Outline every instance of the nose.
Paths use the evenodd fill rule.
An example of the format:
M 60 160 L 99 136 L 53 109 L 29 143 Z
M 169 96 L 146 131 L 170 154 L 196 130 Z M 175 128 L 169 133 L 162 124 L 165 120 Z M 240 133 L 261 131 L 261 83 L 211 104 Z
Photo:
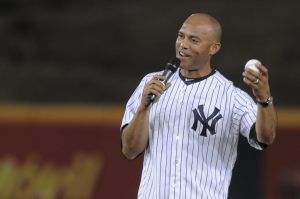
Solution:
M 179 43 L 179 47 L 182 49 L 187 49 L 187 45 L 185 37 L 184 39 L 180 40 Z

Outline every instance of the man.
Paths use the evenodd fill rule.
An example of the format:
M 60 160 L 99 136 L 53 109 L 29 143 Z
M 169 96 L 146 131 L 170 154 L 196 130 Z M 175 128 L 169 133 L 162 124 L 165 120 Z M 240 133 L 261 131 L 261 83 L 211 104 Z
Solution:
M 166 78 L 156 73 L 152 73 L 145 76 L 129 100 L 122 123 L 122 152 L 129 159 L 133 159 L 144 151 L 144 165 L 138 195 L 139 199 L 155 199 L 178 198 L 197 199 L 195 198 L 212 199 L 227 198 L 232 171 L 236 158 L 239 133 L 247 138 L 251 146 L 258 149 L 263 149 L 274 141 L 276 132 L 277 118 L 273 104 L 268 81 L 268 71 L 266 67 L 258 64 L 259 74 L 248 70 L 243 71 L 243 80 L 252 90 L 258 104 L 245 92 L 237 88 L 218 71 L 213 69 L 211 65 L 211 58 L 221 49 L 221 27 L 218 21 L 208 14 L 198 13 L 188 17 L 179 30 L 176 42 L 176 57 L 181 60 L 180 68 L 170 79 L 165 86 L 161 81 Z M 150 94 L 156 94 L 156 100 L 150 106 L 146 106 Z

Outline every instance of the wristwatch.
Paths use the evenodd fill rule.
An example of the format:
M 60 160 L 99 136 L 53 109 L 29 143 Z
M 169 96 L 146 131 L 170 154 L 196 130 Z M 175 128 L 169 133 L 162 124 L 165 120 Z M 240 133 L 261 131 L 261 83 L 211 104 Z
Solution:
M 266 101 L 261 101 L 258 99 L 257 98 L 257 103 L 258 103 L 263 107 L 268 107 L 269 105 L 273 103 L 273 97 L 271 96 L 269 96 Z

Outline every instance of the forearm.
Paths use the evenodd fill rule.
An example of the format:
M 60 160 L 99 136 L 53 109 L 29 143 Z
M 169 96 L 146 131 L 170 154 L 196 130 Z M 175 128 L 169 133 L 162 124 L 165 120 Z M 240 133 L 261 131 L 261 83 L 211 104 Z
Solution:
M 267 144 L 271 144 L 274 140 L 276 135 L 277 125 L 277 115 L 274 107 L 271 103 L 268 107 L 263 107 L 260 105 L 258 105 L 257 115 L 256 126 L 257 138 L 259 142 Z
M 129 159 L 133 159 L 142 152 L 144 151 L 147 146 L 148 142 L 148 138 L 149 118 L 149 113 L 150 109 L 139 109 L 134 117 L 130 123 L 123 129 L 122 136 L 122 151 L 125 156 Z
M 243 80 L 247 85 L 251 87 L 254 95 L 258 101 L 258 106 L 256 122 L 256 133 L 258 141 L 265 144 L 271 144 L 274 140 L 276 135 L 277 125 L 277 115 L 273 104 L 272 103 L 271 93 L 270 91 L 269 80 L 268 69 L 260 63 L 259 63 L 254 66 L 260 72 L 253 71 L 252 69 L 246 68 L 242 75 L 244 76 Z

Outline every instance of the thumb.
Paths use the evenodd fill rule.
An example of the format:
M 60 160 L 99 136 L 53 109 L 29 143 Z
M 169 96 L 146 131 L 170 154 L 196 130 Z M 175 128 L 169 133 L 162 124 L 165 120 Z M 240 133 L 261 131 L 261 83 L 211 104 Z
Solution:
M 165 89 L 163 90 L 167 90 L 171 85 L 171 83 L 169 81 L 167 84 L 166 82 Z

